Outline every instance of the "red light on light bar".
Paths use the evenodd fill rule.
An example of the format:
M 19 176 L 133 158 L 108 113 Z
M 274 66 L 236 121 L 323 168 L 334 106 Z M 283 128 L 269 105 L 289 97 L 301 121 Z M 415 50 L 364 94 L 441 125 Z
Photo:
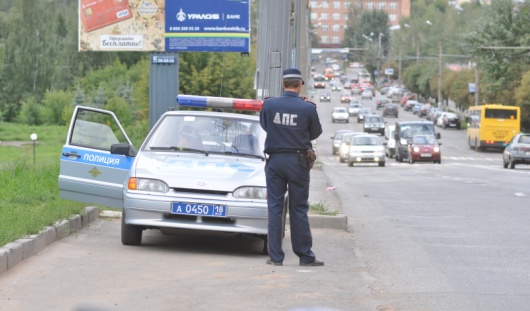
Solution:
M 237 110 L 242 110 L 259 111 L 262 109 L 263 103 L 261 100 L 254 100 L 238 99 L 234 99 L 233 101 L 233 105 L 232 109 Z

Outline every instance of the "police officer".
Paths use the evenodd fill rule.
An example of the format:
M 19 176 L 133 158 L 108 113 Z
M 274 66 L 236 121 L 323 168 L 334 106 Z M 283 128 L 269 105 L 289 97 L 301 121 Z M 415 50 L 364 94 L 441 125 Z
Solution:
M 267 133 L 264 151 L 269 156 L 265 168 L 268 197 L 268 250 L 270 258 L 266 263 L 278 266 L 282 265 L 285 255 L 281 245 L 283 235 L 282 220 L 284 197 L 287 190 L 289 191 L 289 208 L 292 250 L 299 258 L 300 266 L 323 266 L 324 262 L 317 260 L 312 250 L 312 237 L 308 219 L 310 172 L 306 157 L 307 150 L 312 150 L 311 141 L 319 137 L 322 130 L 315 104 L 303 100 L 299 95 L 304 82 L 300 71 L 294 68 L 284 70 L 282 85 L 284 92 L 281 96 L 265 99 L 260 116 L 260 124 Z

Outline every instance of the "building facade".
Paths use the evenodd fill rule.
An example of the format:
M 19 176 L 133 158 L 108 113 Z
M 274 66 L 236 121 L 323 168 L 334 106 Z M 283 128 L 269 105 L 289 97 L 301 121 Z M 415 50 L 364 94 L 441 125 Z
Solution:
M 373 10 L 384 10 L 388 12 L 390 26 L 394 26 L 399 24 L 399 20 L 403 17 L 410 16 L 411 6 L 411 0 L 314 0 L 308 2 L 311 12 L 310 21 L 314 28 L 319 39 L 319 47 L 326 48 L 333 48 L 341 46 L 344 36 L 344 31 L 349 21 L 351 9 L 355 6 L 360 6 L 364 11 Z

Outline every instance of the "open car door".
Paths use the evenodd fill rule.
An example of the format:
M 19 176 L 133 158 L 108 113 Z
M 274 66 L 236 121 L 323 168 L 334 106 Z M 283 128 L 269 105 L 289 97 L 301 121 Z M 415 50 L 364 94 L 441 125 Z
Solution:
M 72 118 L 65 143 L 61 155 L 59 180 L 60 196 L 65 199 L 107 206 L 117 208 L 123 208 L 123 187 L 136 153 L 134 148 L 114 113 L 104 110 L 90 107 L 76 106 Z

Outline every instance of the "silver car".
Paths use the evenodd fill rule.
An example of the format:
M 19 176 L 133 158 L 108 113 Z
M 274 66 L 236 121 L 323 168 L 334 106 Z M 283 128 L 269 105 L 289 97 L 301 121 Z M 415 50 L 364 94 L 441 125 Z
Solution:
M 61 196 L 68 199 L 119 208 L 123 208 L 121 235 L 123 245 L 141 245 L 143 230 L 156 229 L 170 233 L 171 229 L 203 230 L 255 235 L 265 239 L 267 234 L 267 195 L 264 168 L 263 145 L 266 134 L 261 128 L 258 116 L 223 112 L 181 110 L 165 112 L 154 126 L 137 153 L 113 112 L 88 107 L 76 106 L 61 157 L 59 183 Z M 213 102 L 212 97 L 195 96 L 194 102 L 203 101 L 211 106 Z M 186 101 L 186 95 L 178 95 L 179 105 Z M 228 99 L 224 99 L 225 108 Z
M 371 134 L 366 134 L 360 135 L 353 136 L 350 144 L 347 162 L 350 167 L 354 166 L 354 164 L 369 163 L 378 163 L 378 166 L 383 167 L 385 166 L 385 150 L 384 146 L 386 143 L 381 142 L 378 136 Z

